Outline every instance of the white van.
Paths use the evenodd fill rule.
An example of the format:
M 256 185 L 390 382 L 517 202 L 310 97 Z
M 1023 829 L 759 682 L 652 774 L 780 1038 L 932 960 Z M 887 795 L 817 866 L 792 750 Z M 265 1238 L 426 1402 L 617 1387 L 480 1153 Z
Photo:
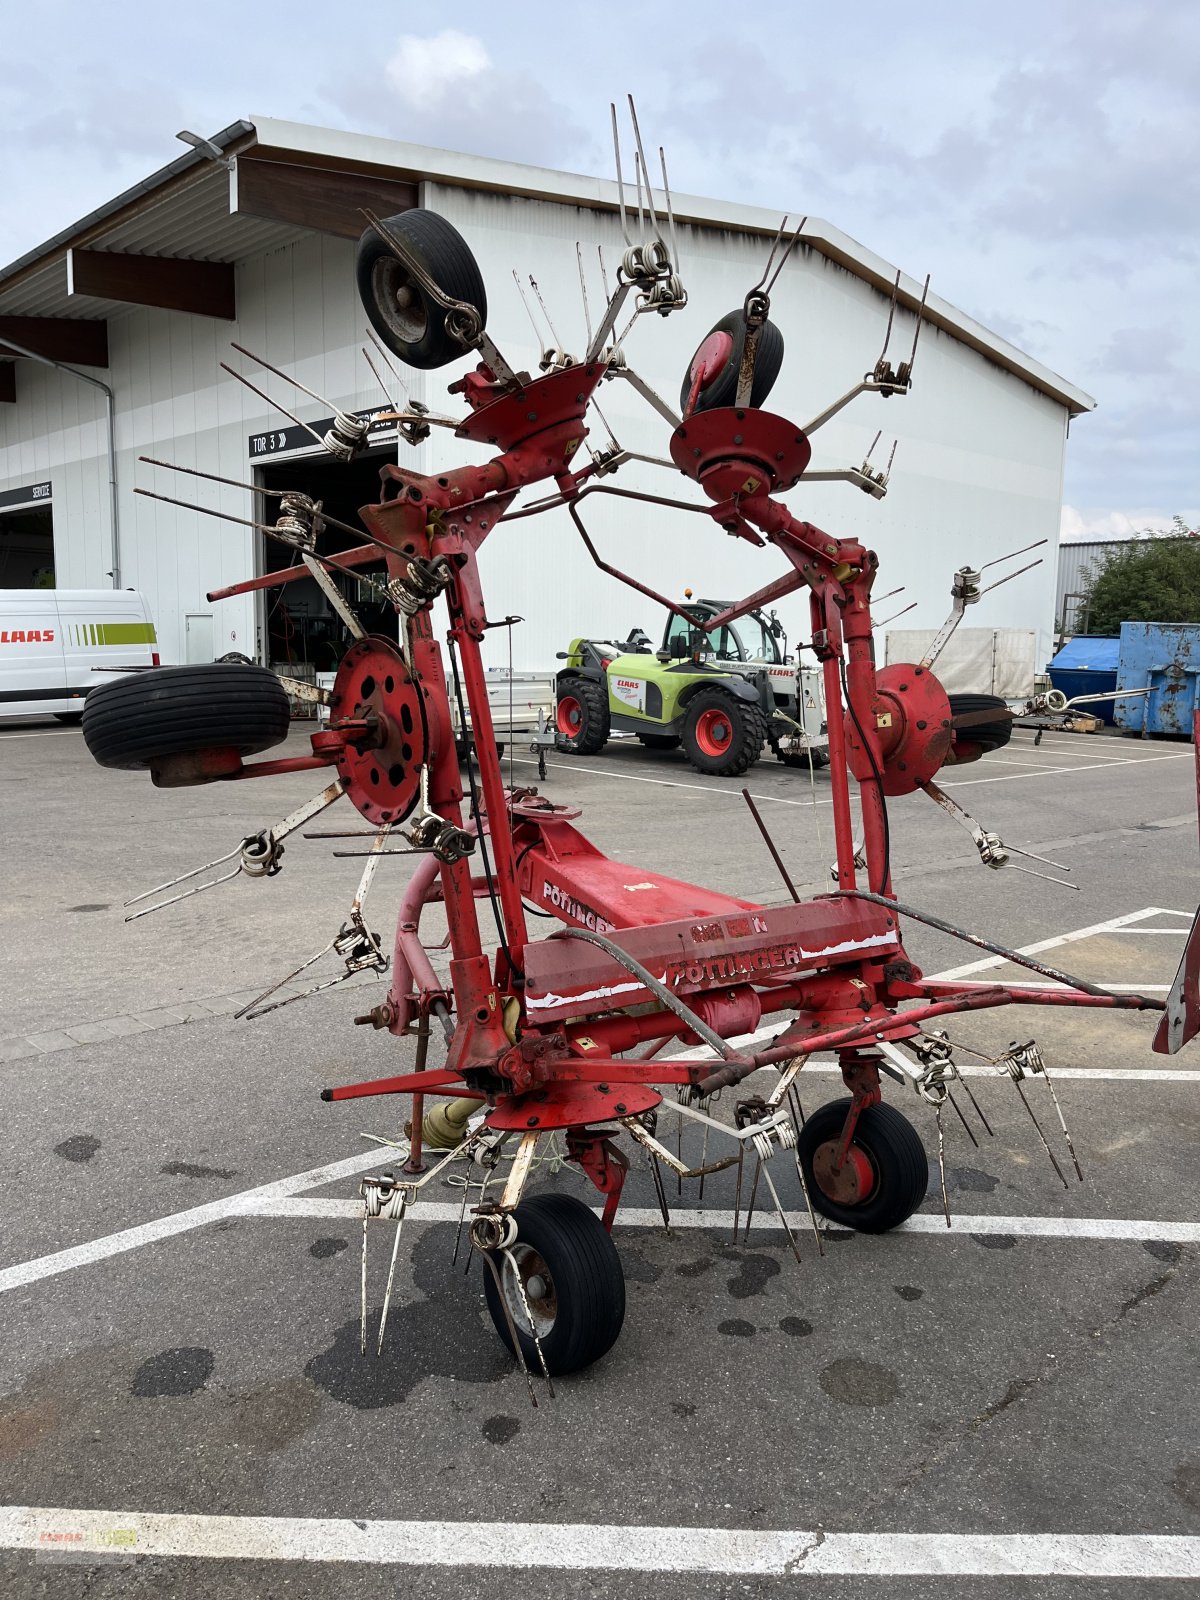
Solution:
M 81 716 L 85 695 L 98 684 L 110 681 L 122 668 L 159 666 L 160 660 L 155 629 L 143 595 L 133 590 L 0 589 L 0 717 L 53 715 L 64 721 L 76 721 Z

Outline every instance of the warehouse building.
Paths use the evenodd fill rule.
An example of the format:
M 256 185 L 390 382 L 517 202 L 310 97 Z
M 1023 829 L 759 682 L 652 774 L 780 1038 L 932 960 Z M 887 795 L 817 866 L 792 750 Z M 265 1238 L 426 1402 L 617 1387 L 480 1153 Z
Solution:
M 289 564 L 289 552 L 245 523 L 263 519 L 256 487 L 304 489 L 345 522 L 376 496 L 380 464 L 397 459 L 423 472 L 479 459 L 478 451 L 442 429 L 415 447 L 397 439 L 394 423 L 373 426 L 369 453 L 349 465 L 334 462 L 301 424 L 325 426 L 333 408 L 378 415 L 403 395 L 376 355 L 382 386 L 363 355 L 368 325 L 354 288 L 354 248 L 368 209 L 384 217 L 420 204 L 444 213 L 472 244 L 489 290 L 489 331 L 515 368 L 535 371 L 544 345 L 581 353 L 623 249 L 615 183 L 261 118 L 231 126 L 0 272 L 0 586 L 127 587 L 143 591 L 157 623 L 164 662 L 211 659 L 233 649 L 293 669 L 328 669 L 344 646 L 343 628 L 314 584 L 209 602 L 208 591 Z M 989 597 L 970 618 L 980 626 L 1035 629 L 1040 661 L 1052 644 L 1055 564 L 1068 422 L 1094 401 L 932 293 L 909 396 L 862 396 L 815 434 L 813 470 L 857 466 L 881 429 L 870 464 L 880 468 L 899 439 L 887 497 L 879 501 L 841 483 L 813 483 L 791 492 L 791 508 L 835 534 L 859 536 L 881 554 L 879 593 L 905 586 L 882 616 L 912 605 L 903 626 L 937 627 L 946 612 L 952 572 L 1045 538 L 1045 564 Z M 772 312 L 788 351 L 769 406 L 803 426 L 873 367 L 883 342 L 895 268 L 827 223 L 810 219 L 774 290 Z M 597 571 L 562 509 L 495 531 L 482 557 L 491 615 L 520 615 L 523 624 L 488 636 L 494 666 L 545 669 L 576 634 L 623 639 L 634 624 L 657 637 L 666 618 L 655 605 Z M 630 364 L 673 406 L 692 350 L 759 278 L 781 217 L 743 204 L 678 195 L 674 200 L 688 309 L 667 319 L 640 317 L 625 346 Z M 724 536 L 714 523 L 667 508 L 590 499 L 586 519 L 604 558 L 664 593 L 735 597 L 759 588 L 782 569 L 780 558 Z M 670 427 L 626 383 L 606 384 L 591 442 L 664 458 Z M 470 363 L 405 377 L 409 397 L 444 413 L 460 409 L 445 389 Z M 621 470 L 621 485 L 698 500 L 694 485 L 641 461 Z M 922 285 L 902 275 L 890 357 L 907 358 Z M 230 348 L 236 343 L 298 379 L 322 398 L 315 401 Z M 791 638 L 806 631 L 807 609 L 796 599 L 780 609 Z M 143 463 L 144 456 L 226 477 L 226 486 Z M 224 513 L 221 521 L 137 492 L 153 490 Z M 221 368 L 241 370 L 271 398 L 265 401 Z M 355 584 L 372 627 L 390 624 Z

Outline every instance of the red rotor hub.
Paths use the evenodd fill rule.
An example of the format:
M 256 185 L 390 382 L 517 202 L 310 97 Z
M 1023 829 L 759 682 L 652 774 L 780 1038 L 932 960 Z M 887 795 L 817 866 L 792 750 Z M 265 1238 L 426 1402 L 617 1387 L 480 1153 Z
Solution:
M 789 420 L 760 409 L 726 407 L 695 413 L 673 433 L 670 444 L 672 459 L 688 476 L 704 483 L 705 491 L 715 500 L 761 495 L 793 488 L 809 464 L 812 448 L 806 436 Z
M 378 825 L 401 821 L 413 810 L 419 794 L 420 770 L 428 755 L 427 723 L 421 694 L 396 646 L 383 638 L 372 637 L 356 641 L 342 659 L 332 693 L 329 728 L 313 737 L 314 751 L 326 746 L 334 750 L 337 770 L 347 784 L 349 797 L 362 815 Z M 337 739 L 339 722 L 366 722 L 367 735 L 353 742 Z
M 873 708 L 874 730 L 880 753 L 884 795 L 897 796 L 908 794 L 933 778 L 945 762 L 953 737 L 949 700 L 939 681 L 928 669 L 908 664 L 893 664 L 878 670 Z M 855 778 L 862 782 L 874 777 L 871 761 L 850 711 L 846 712 L 844 721 L 847 761 Z

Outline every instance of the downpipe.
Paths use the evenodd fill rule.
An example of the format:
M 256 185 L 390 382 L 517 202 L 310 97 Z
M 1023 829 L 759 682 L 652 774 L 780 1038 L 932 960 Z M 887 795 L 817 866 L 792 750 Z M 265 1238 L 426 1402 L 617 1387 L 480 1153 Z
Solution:
M 73 367 L 36 353 L 6 338 L 0 338 L 0 345 L 26 358 L 69 374 L 103 392 L 106 405 L 108 467 L 112 566 L 111 573 L 113 590 L 121 588 L 121 558 L 118 511 L 115 429 L 115 398 L 113 389 L 102 381 Z

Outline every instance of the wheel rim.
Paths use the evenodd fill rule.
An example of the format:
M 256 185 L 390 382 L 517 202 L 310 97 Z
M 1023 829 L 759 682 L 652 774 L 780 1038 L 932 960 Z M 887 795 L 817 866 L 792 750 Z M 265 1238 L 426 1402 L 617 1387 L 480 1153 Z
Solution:
M 373 283 L 376 299 L 387 321 L 401 340 L 407 343 L 417 343 L 425 334 L 427 327 L 426 308 L 412 280 L 399 262 L 390 258 L 383 258 L 376 264 Z
M 866 1204 L 873 1196 L 878 1186 L 878 1175 L 867 1151 L 852 1141 L 841 1168 L 836 1171 L 834 1166 L 841 1137 L 823 1142 L 813 1153 L 812 1164 L 813 1177 L 823 1196 L 840 1206 L 852 1207 Z
M 529 1331 L 529 1319 L 532 1318 L 533 1330 L 539 1340 L 545 1340 L 553 1330 L 557 1317 L 557 1296 L 554 1280 L 543 1257 L 533 1248 L 518 1241 L 510 1251 L 520 1277 L 529 1311 L 528 1318 L 512 1264 L 506 1260 L 503 1264 L 502 1275 L 504 1299 L 517 1331 Z
M 566 696 L 558 701 L 556 720 L 557 731 L 567 737 L 573 737 L 579 733 L 583 719 L 583 709 L 580 701 L 574 697 Z
M 702 712 L 696 724 L 695 735 L 697 744 L 702 753 L 708 756 L 721 756 L 728 752 L 733 742 L 733 728 L 731 716 L 724 711 L 713 708 Z

